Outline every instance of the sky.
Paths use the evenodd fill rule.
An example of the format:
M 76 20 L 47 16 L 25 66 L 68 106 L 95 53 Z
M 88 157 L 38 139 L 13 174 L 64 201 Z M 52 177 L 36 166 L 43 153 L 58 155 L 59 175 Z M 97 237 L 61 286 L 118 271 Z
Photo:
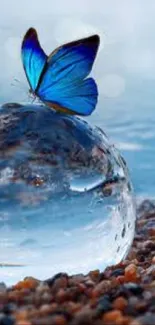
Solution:
M 142 0 L 82 0 L 75 1 L 67 0 L 43 0 L 45 1 L 31 0 L 1 0 L 0 25 L 0 51 L 1 55 L 0 66 L 0 81 L 1 91 L 0 102 L 17 101 L 22 101 L 28 99 L 28 86 L 21 63 L 20 50 L 22 39 L 27 29 L 32 26 L 36 28 L 38 32 L 40 41 L 47 54 L 54 50 L 60 44 L 96 33 L 100 35 L 101 42 L 99 51 L 94 65 L 92 74 L 97 81 L 100 95 L 99 100 L 99 110 L 100 110 L 104 100 L 119 102 L 131 86 L 133 78 L 140 80 L 146 80 L 155 82 L 155 0 L 146 1 Z

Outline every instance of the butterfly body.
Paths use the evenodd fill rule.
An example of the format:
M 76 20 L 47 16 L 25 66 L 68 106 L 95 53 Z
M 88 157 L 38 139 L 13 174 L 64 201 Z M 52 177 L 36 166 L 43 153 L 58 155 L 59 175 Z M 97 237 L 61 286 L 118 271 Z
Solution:
M 91 71 L 97 52 L 99 44 L 99 38 L 97 34 L 80 40 L 65 44 L 59 47 L 48 56 L 45 53 L 41 47 L 35 29 L 30 28 L 23 39 L 22 48 L 22 59 L 24 68 L 30 87 L 30 92 L 50 107 L 54 108 L 56 110 L 70 114 L 89 115 L 95 108 L 97 101 L 98 93 L 97 86 L 93 78 L 86 78 Z

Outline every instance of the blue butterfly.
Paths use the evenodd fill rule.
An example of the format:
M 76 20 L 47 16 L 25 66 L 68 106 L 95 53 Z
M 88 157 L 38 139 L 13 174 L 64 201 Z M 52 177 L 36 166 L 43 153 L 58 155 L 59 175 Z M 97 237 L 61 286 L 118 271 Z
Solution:
M 73 114 L 86 115 L 90 115 L 95 108 L 97 103 L 98 93 L 97 86 L 93 78 L 86 78 L 91 71 L 97 52 L 99 45 L 99 36 L 95 35 L 65 44 L 59 47 L 48 56 L 45 53 L 41 47 L 39 42 L 36 30 L 32 28 L 30 28 L 23 39 L 21 52 L 23 65 L 30 87 L 30 92 L 36 96 L 47 105 L 59 111 Z

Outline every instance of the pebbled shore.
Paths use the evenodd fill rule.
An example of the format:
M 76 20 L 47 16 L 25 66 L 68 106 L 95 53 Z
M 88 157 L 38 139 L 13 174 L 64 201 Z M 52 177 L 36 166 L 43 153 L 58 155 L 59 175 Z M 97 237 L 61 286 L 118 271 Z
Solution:
M 54 277 L 43 282 L 33 278 L 27 278 L 13 286 L 12 288 L 7 288 L 4 283 L 0 283 L 0 325 L 98 325 L 155 325 L 155 203 L 146 200 L 138 207 L 138 216 L 135 239 L 127 258 L 122 262 L 117 265 L 107 268 L 103 273 L 96 270 L 92 271 L 86 276 L 79 274 L 80 275 L 69 276 L 65 273 L 58 274 Z

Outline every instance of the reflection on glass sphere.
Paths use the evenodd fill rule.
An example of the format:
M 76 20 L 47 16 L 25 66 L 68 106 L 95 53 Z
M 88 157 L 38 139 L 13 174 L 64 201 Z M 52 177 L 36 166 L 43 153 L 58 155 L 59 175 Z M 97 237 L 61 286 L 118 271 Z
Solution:
M 58 272 L 79 273 L 85 273 L 93 269 L 103 270 L 106 266 L 117 263 L 127 254 L 133 239 L 135 226 L 135 212 L 131 186 L 125 162 L 109 141 L 103 131 L 98 128 L 93 128 L 82 119 L 57 113 L 44 106 L 21 106 L 17 104 L 5 104 L 0 111 L 0 267 L 0 279 L 8 284 L 12 284 L 26 276 L 33 276 L 40 279 L 46 279 Z

